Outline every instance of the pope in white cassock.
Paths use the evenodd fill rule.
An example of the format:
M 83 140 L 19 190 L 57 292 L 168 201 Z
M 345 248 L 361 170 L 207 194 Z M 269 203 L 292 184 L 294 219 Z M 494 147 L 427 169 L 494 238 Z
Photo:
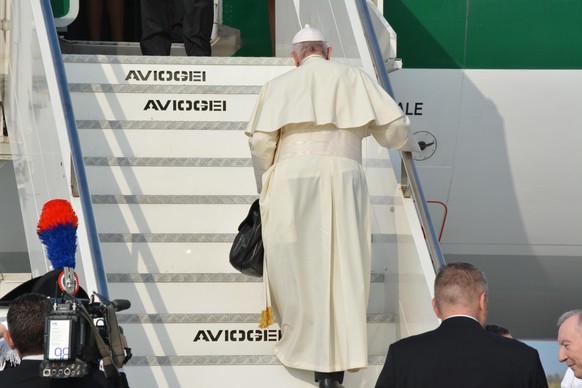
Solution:
M 266 83 L 262 89 L 246 131 L 249 141 L 260 199 L 263 241 L 265 250 L 265 270 L 276 319 L 282 329 L 282 337 L 275 347 L 275 354 L 285 366 L 314 371 L 320 387 L 341 387 L 344 371 L 368 367 L 366 315 L 371 274 L 371 229 L 369 196 L 361 161 L 362 139 L 370 134 L 384 147 L 405 151 L 421 151 L 410 130 L 410 122 L 394 100 L 370 77 L 359 69 L 329 61 L 331 51 L 322 32 L 308 25 L 294 36 L 292 56 L 297 68 Z

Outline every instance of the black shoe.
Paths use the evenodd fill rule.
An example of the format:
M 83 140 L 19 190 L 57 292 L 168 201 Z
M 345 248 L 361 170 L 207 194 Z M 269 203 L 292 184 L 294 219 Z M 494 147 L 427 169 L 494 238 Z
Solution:
M 333 379 L 329 378 L 325 378 L 319 381 L 319 388 L 344 388 L 344 386 L 342 385 L 337 381 Z

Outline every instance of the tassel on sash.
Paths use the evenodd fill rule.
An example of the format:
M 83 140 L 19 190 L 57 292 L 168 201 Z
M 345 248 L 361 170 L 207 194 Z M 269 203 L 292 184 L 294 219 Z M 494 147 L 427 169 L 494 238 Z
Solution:
M 261 328 L 266 328 L 274 323 L 274 318 L 271 305 L 271 301 L 269 284 L 267 266 L 266 256 L 263 261 L 263 272 L 264 298 L 265 304 L 264 302 L 265 309 L 261 312 L 261 316 L 259 326 Z

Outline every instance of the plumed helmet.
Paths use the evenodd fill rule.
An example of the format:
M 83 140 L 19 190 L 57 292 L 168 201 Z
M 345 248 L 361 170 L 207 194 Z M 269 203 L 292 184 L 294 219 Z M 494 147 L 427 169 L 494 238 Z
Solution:
M 326 43 L 327 42 L 326 38 L 322 32 L 318 29 L 312 27 L 308 24 L 306 24 L 305 27 L 296 33 L 292 41 L 292 44 L 303 42 L 314 41 L 318 41 Z

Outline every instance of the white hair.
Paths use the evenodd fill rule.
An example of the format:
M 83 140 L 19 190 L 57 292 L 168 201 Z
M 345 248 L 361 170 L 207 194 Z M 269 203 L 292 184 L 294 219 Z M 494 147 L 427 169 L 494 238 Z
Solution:
M 306 41 L 304 42 L 299 42 L 292 45 L 292 50 L 298 54 L 304 54 L 307 50 L 306 56 L 314 52 L 318 52 L 321 51 L 324 55 L 327 50 L 328 46 L 327 46 L 326 42 L 320 41 Z
M 577 327 L 578 331 L 582 334 L 582 309 L 576 309 L 565 312 L 561 315 L 558 320 L 557 323 L 558 328 L 560 328 L 563 323 L 568 319 L 573 316 L 577 316 L 578 318 L 578 323 Z

